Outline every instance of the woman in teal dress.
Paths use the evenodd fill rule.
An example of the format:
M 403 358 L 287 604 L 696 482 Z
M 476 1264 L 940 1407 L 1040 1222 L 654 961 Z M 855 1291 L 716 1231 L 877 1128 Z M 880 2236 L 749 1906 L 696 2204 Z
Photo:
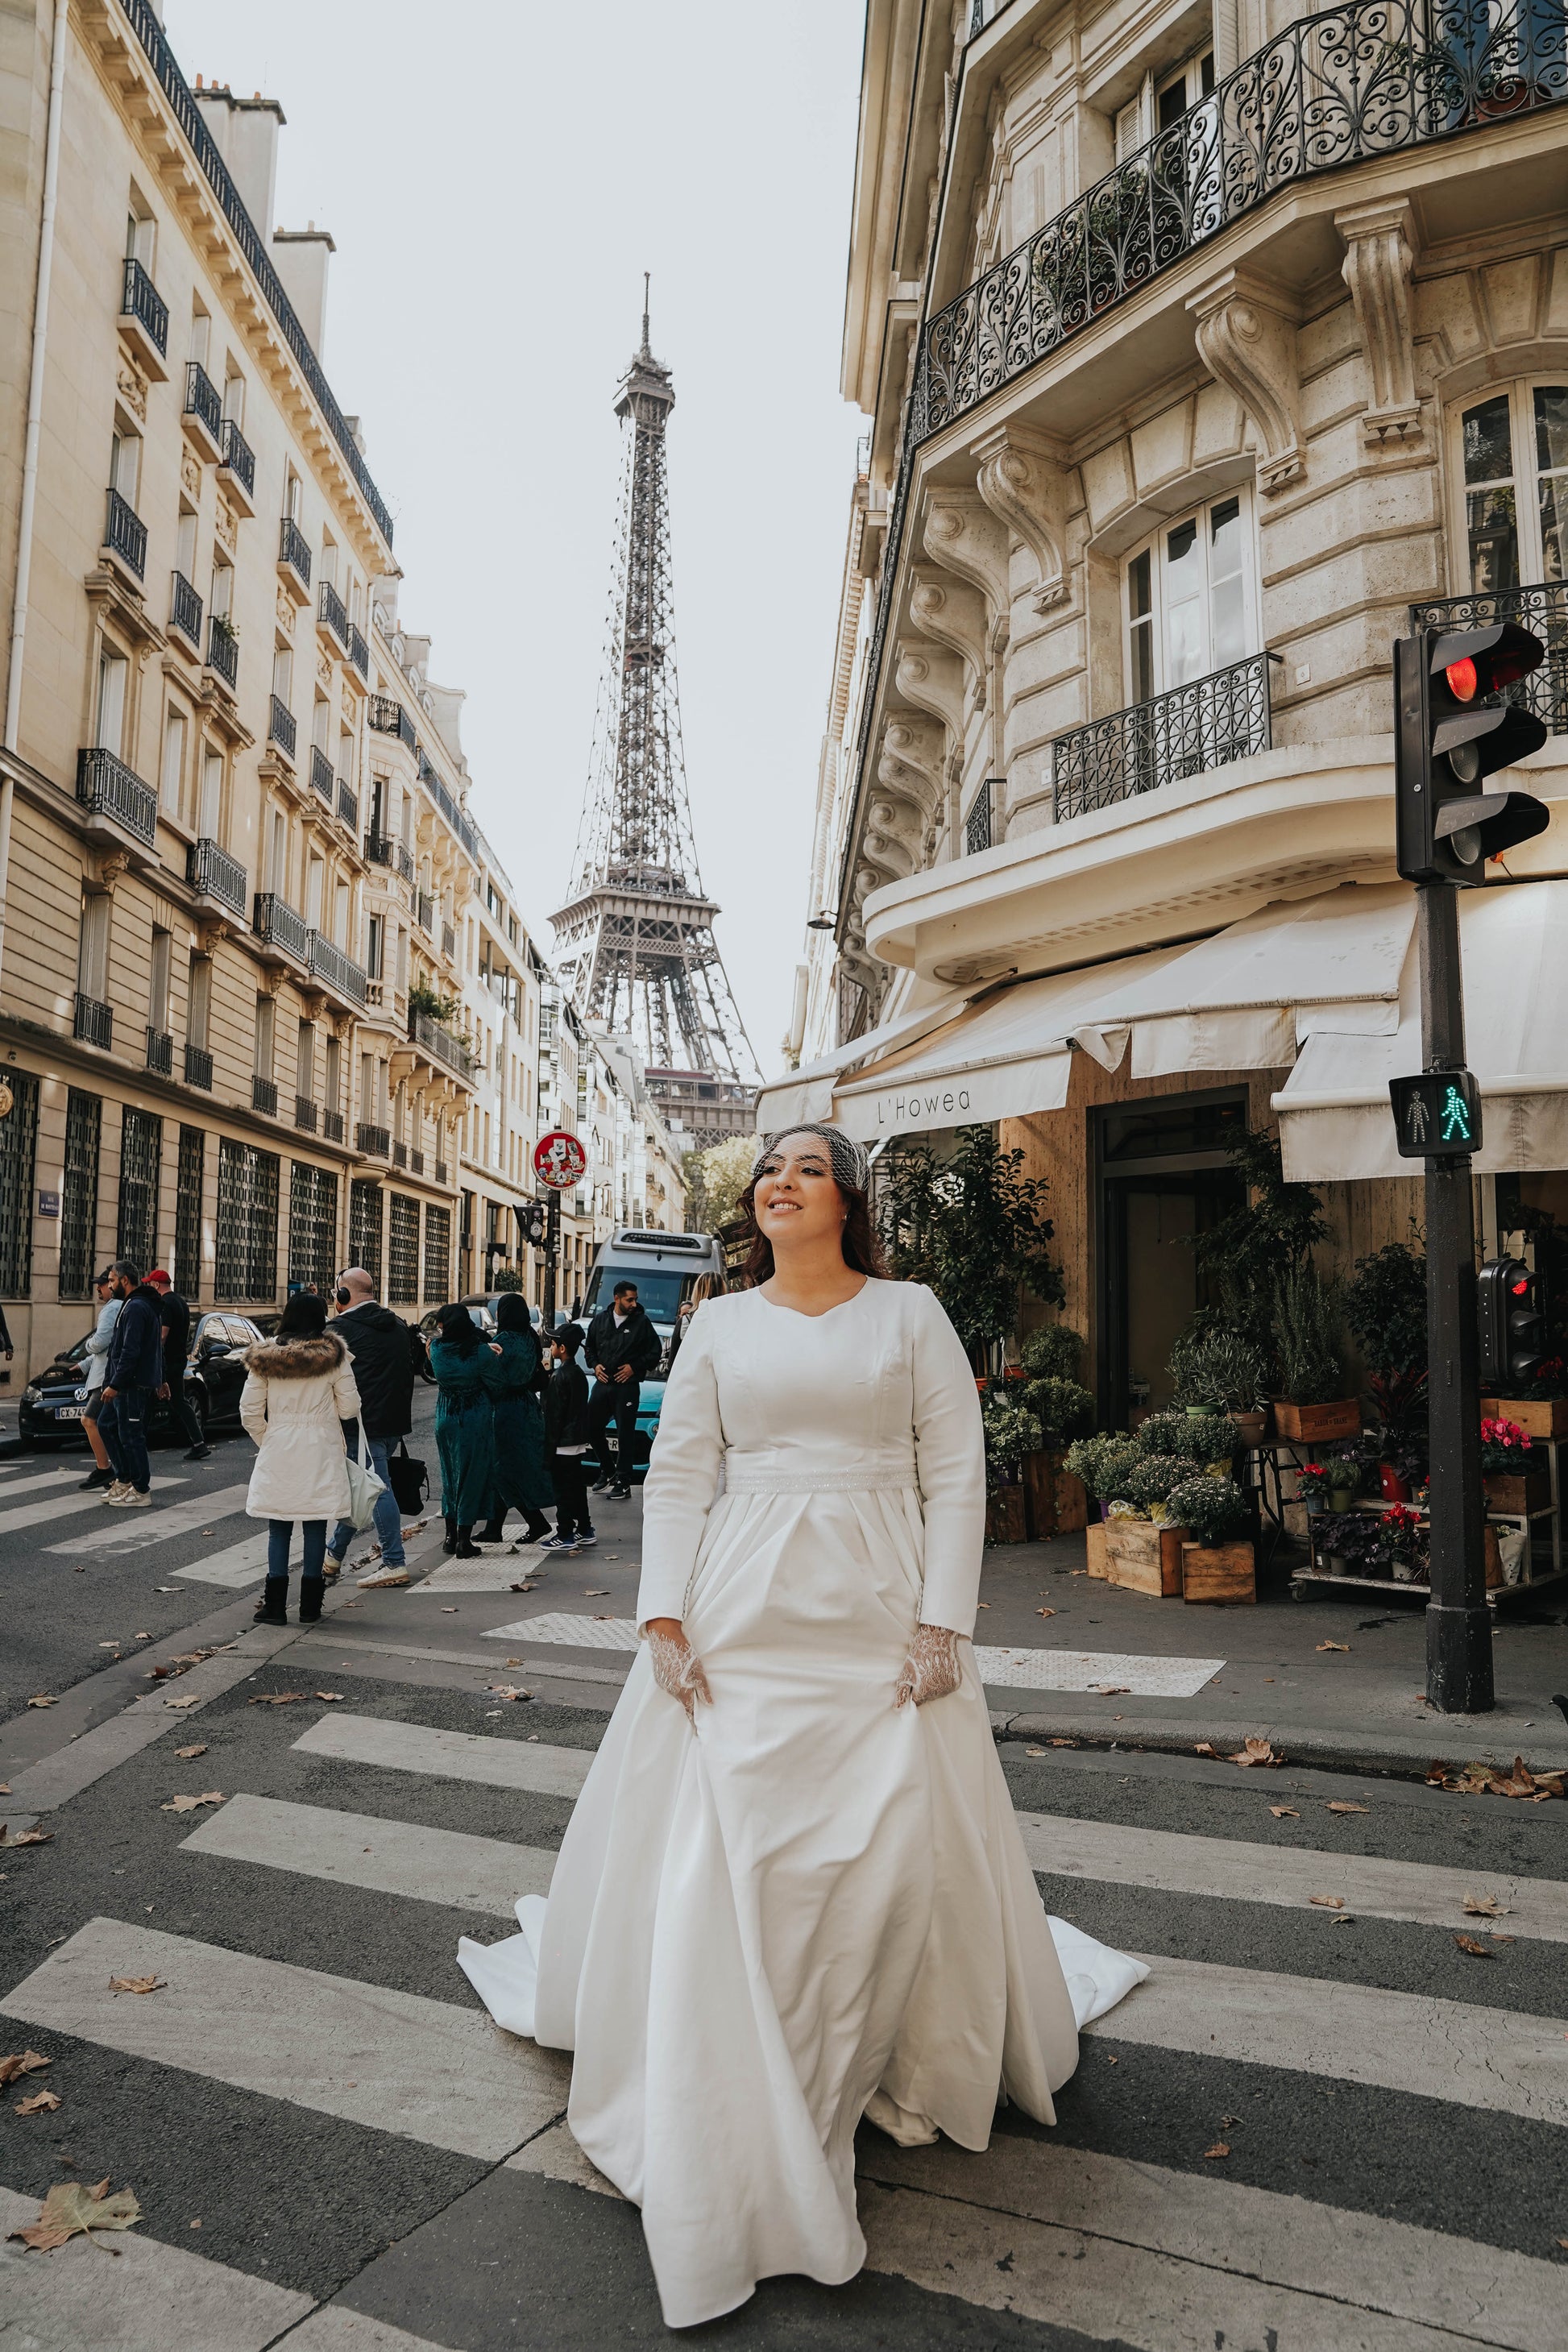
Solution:
M 526 1524 L 518 1546 L 536 1544 L 552 1531 L 544 1509 L 554 1501 L 552 1483 L 545 1463 L 543 1416 L 537 1391 L 542 1351 L 524 1297 L 516 1292 L 502 1295 L 496 1305 L 496 1344 L 500 1352 L 494 1381 L 495 1482 L 490 1499 L 489 1521 L 479 1537 L 483 1542 L 501 1543 L 509 1507 L 521 1511 Z
M 488 1341 L 465 1307 L 449 1304 L 437 1318 L 439 1336 L 429 1344 L 429 1360 L 437 1382 L 436 1433 L 442 1480 L 442 1507 L 446 1523 L 445 1551 L 461 1558 L 478 1557 L 472 1539 L 473 1525 L 487 1515 L 495 1474 L 495 1444 L 492 1396 L 500 1370 L 500 1348 Z

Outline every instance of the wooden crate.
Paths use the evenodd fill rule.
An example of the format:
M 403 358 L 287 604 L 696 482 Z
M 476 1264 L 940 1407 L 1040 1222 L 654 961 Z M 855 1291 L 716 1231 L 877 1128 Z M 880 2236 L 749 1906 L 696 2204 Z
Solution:
M 1086 1528 L 1088 1517 L 1088 1496 L 1081 1481 L 1065 1469 L 1063 1453 L 1047 1449 L 1024 1457 L 1024 1482 L 1030 1536 L 1038 1541 Z
M 1520 1400 L 1482 1397 L 1479 1407 L 1481 1418 L 1509 1420 L 1532 1438 L 1549 1438 L 1568 1435 L 1568 1399 L 1548 1400 Z
M 1186 1531 L 1147 1522 L 1113 1520 L 1106 1522 L 1105 1546 L 1108 1582 L 1152 1597 L 1178 1597 L 1182 1591 L 1182 1547 Z
M 1187 1603 L 1253 1603 L 1257 1599 L 1254 1551 L 1251 1542 L 1238 1542 L 1210 1549 L 1189 1543 L 1184 1545 L 1181 1556 L 1182 1595 Z
M 1001 1487 L 987 1497 L 985 1523 L 985 1542 L 993 1544 L 1024 1542 L 1027 1535 L 1024 1488 L 1020 1486 Z
M 1088 1574 L 1092 1580 L 1108 1580 L 1108 1564 L 1106 1553 L 1107 1524 L 1103 1521 L 1090 1522 L 1086 1528 L 1086 1552 Z
M 1498 1512 L 1515 1515 L 1550 1508 L 1552 1499 L 1550 1473 L 1543 1468 L 1522 1476 L 1489 1473 L 1483 1480 L 1488 1506 Z
M 1283 1440 L 1299 1443 L 1312 1443 L 1358 1433 L 1362 1423 L 1361 1407 L 1354 1398 L 1313 1404 L 1294 1404 L 1283 1400 L 1276 1400 L 1273 1408 L 1277 1434 Z

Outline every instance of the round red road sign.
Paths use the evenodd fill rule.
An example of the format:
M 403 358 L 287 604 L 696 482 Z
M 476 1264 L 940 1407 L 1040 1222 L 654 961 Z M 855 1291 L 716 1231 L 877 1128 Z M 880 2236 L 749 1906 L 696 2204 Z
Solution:
M 586 1171 L 586 1153 L 578 1137 L 565 1130 L 552 1130 L 542 1137 L 533 1152 L 533 1165 L 536 1175 L 546 1185 L 558 1190 L 569 1189 L 580 1182 Z

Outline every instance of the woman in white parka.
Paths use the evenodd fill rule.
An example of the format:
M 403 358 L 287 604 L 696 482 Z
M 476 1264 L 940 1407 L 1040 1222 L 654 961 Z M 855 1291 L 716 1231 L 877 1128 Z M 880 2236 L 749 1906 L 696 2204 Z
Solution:
M 750 1289 L 706 1302 L 675 1359 L 647 1478 L 637 1622 L 645 1641 L 573 1814 L 546 1899 L 521 1897 L 519 1936 L 489 1948 L 465 1938 L 459 1960 L 499 2023 L 574 2054 L 568 2121 L 579 2146 L 641 2211 L 667 2323 L 686 2327 L 733 2309 L 770 2273 L 846 2282 L 866 2259 L 854 2194 L 854 2136 L 863 2116 L 901 2143 L 984 2147 L 1001 2094 L 1045 2122 L 1077 2059 L 1077 2028 L 1127 1993 L 1147 1970 L 1045 1915 L 1016 1822 L 971 1645 L 984 1537 L 984 1445 L 974 1379 L 952 1325 L 929 1289 L 885 1279 L 868 1213 L 866 1154 L 841 1131 L 810 1127 L 769 1139 L 742 1202 L 754 1228 Z
M 268 1574 L 255 1622 L 285 1623 L 292 1521 L 302 1521 L 302 1560 L 300 1601 L 300 1622 L 311 1622 L 321 1615 L 327 1529 L 349 1513 L 349 1479 L 342 1423 L 357 1419 L 361 1402 L 343 1340 L 325 1331 L 325 1303 L 315 1294 L 299 1293 L 288 1302 L 275 1339 L 249 1349 L 240 1409 L 242 1423 L 259 1449 L 246 1507 L 248 1515 L 269 1522 Z

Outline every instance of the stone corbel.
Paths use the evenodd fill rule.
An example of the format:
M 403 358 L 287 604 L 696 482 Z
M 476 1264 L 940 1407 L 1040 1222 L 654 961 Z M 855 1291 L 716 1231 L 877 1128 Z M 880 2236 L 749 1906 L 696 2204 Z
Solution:
M 1066 467 L 1058 454 L 1040 437 L 1010 425 L 989 434 L 973 445 L 971 453 L 978 462 L 977 489 L 986 507 L 1035 559 L 1037 578 L 1029 596 L 1036 611 L 1043 614 L 1067 600 L 1068 593 L 1065 559 Z
M 988 640 L 985 604 L 979 592 L 952 574 L 916 570 L 909 606 L 915 626 L 923 634 L 960 656 L 969 668 L 975 684 L 977 705 L 984 700 Z
M 129 869 L 131 860 L 128 853 L 121 851 L 111 851 L 100 856 L 97 860 L 97 882 L 105 894 L 111 894 L 119 881 Z
M 936 652 L 931 646 L 904 642 L 898 644 L 895 683 L 902 698 L 942 721 L 954 739 L 962 739 L 963 721 L 963 665 L 956 655 Z
M 925 799 L 934 804 L 941 795 L 947 756 L 946 730 L 930 718 L 901 711 L 889 719 L 883 735 L 884 763 L 889 759 L 918 772 Z
M 978 589 L 986 602 L 988 640 L 994 647 L 1005 639 L 1010 604 L 1008 539 L 1005 530 L 977 492 L 940 488 L 931 491 L 923 532 L 924 550 L 933 562 Z
M 1333 223 L 1347 245 L 1342 276 L 1352 296 L 1368 363 L 1373 398 L 1362 418 L 1363 440 L 1373 447 L 1409 446 L 1422 438 L 1422 420 L 1415 385 L 1409 291 L 1414 256 L 1412 210 L 1407 199 L 1397 198 L 1336 213 Z
M 1294 318 L 1281 306 L 1278 293 L 1240 271 L 1227 269 L 1187 300 L 1187 309 L 1194 315 L 1198 354 L 1213 375 L 1239 400 L 1260 440 L 1257 477 L 1261 493 L 1270 497 L 1304 476 L 1304 443 L 1300 423 L 1300 388 Z
M 197 953 L 204 958 L 214 958 L 220 944 L 234 935 L 234 927 L 226 919 L 201 922 L 197 931 Z

